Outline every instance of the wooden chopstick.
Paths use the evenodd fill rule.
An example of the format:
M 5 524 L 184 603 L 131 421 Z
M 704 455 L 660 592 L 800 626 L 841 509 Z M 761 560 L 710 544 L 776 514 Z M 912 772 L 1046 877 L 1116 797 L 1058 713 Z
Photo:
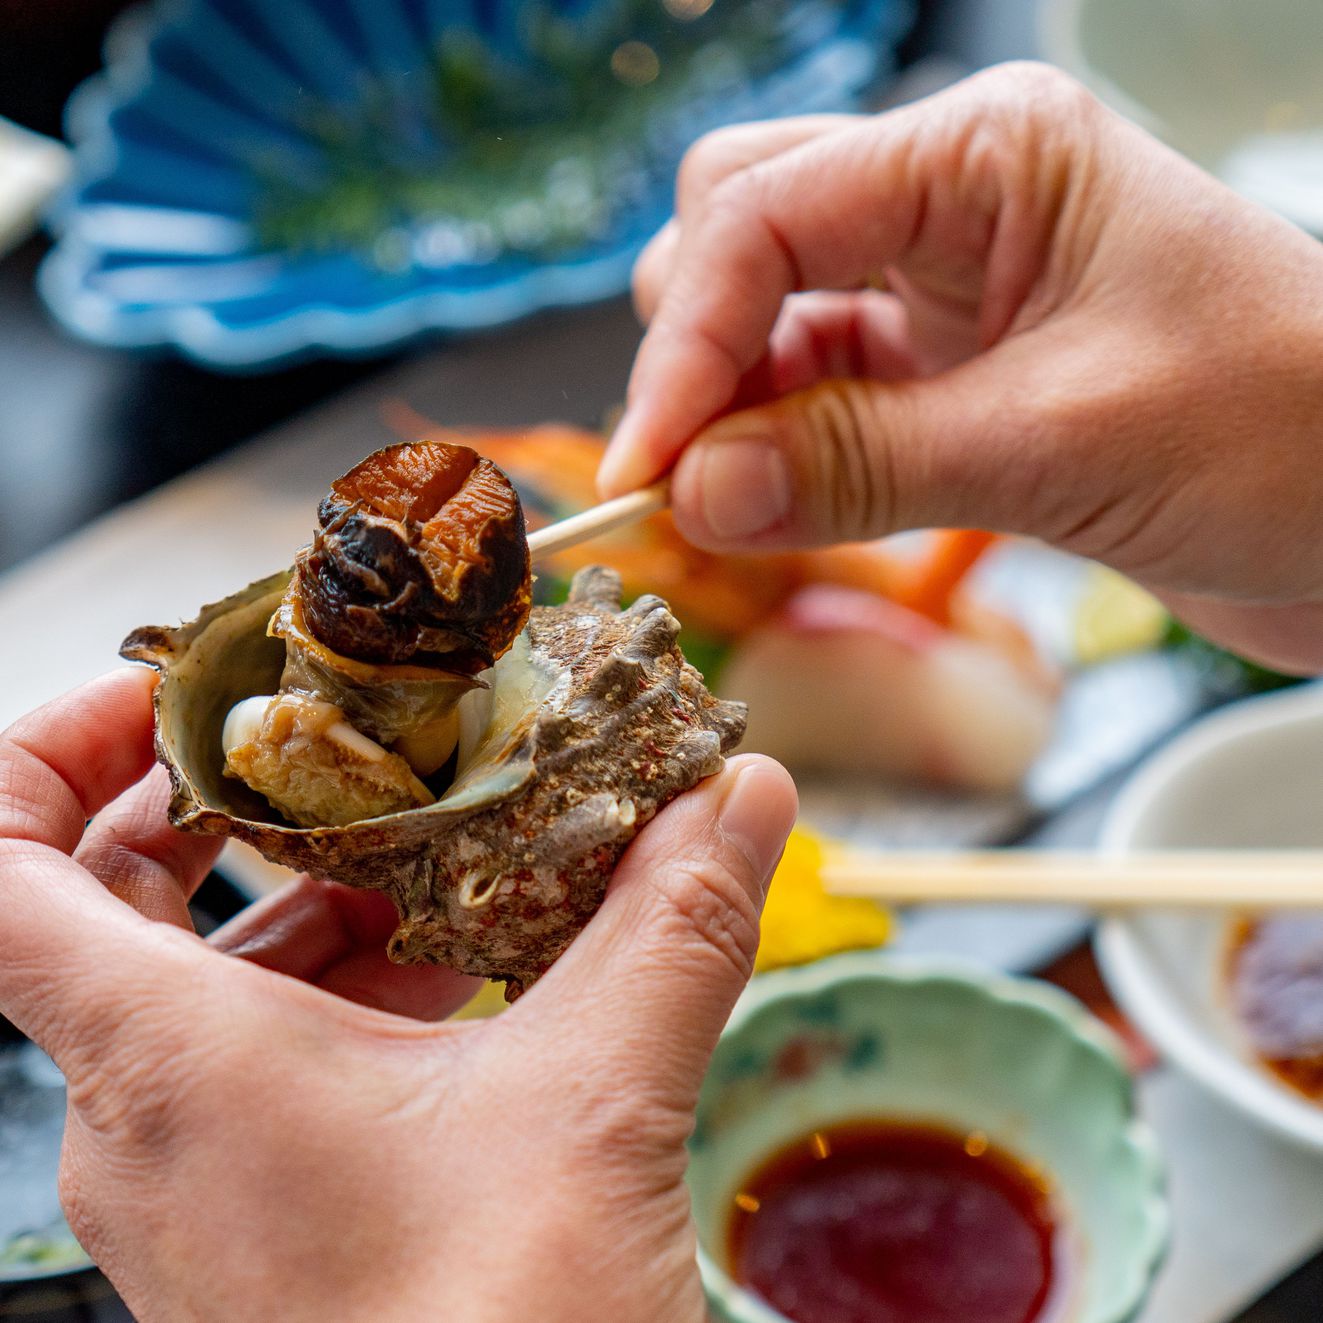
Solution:
M 1259 908 L 1323 907 L 1323 850 L 1176 850 L 1117 854 L 1026 850 L 870 852 L 841 847 L 829 849 L 822 867 L 822 882 L 829 893 L 903 903 L 1056 903 L 1097 907 L 1236 907 Z
M 535 558 L 555 553 L 641 520 L 664 509 L 669 501 L 669 480 L 662 480 L 650 486 L 608 501 L 534 532 L 527 537 L 530 554 Z

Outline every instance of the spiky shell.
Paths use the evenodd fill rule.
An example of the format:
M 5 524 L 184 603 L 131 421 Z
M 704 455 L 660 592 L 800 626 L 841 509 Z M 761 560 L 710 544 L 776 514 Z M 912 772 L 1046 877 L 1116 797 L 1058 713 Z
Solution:
M 621 851 L 663 805 L 718 769 L 745 729 L 744 706 L 714 699 L 676 645 L 679 625 L 660 597 L 644 596 L 622 611 L 619 577 L 595 566 L 578 573 L 564 606 L 535 608 L 517 644 L 485 675 L 489 688 L 467 695 L 461 705 L 462 742 L 455 781 L 434 805 L 338 827 L 298 828 L 282 822 L 259 796 L 223 773 L 220 730 L 230 707 L 241 698 L 276 690 L 284 661 L 284 644 L 267 636 L 267 624 L 289 582 L 289 572 L 258 582 L 176 629 L 142 628 L 125 641 L 122 655 L 149 663 L 163 675 L 157 691 L 157 750 L 172 779 L 171 823 L 182 829 L 238 838 L 279 864 L 392 895 L 402 919 L 387 948 L 396 962 L 428 961 L 506 981 L 514 996 L 549 967 L 596 911 Z

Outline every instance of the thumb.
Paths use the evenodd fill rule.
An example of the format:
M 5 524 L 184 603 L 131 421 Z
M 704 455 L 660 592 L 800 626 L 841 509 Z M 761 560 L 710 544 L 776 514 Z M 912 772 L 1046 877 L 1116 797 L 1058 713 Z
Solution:
M 593 1060 L 636 1085 L 696 1091 L 719 1033 L 754 967 L 760 914 L 767 887 L 796 816 L 797 796 L 789 774 L 770 759 L 749 755 L 730 760 L 723 771 L 674 801 L 641 832 L 622 858 L 602 908 L 559 961 L 514 1007 L 511 1015 L 536 1014 L 545 1033 L 548 1020 L 562 1021 L 581 1061 Z
M 831 380 L 723 418 L 702 432 L 679 458 L 672 481 L 671 500 L 678 527 L 687 540 L 714 551 L 765 550 L 872 539 L 906 528 L 953 526 L 1031 533 L 1034 475 L 1045 472 L 1052 457 L 1048 423 L 1034 403 L 1020 400 L 1013 419 L 1006 407 L 1006 377 L 989 371 L 992 359 L 1005 357 L 996 351 L 934 377 L 903 381 Z

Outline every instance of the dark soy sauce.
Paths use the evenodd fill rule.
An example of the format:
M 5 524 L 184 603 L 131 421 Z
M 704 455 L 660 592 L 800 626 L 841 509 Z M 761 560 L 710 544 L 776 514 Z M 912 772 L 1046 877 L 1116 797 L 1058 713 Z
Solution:
M 776 1154 L 749 1177 L 737 1195 L 729 1227 L 729 1262 L 734 1277 L 795 1323 L 1037 1323 L 1056 1294 L 1060 1237 L 1052 1196 L 1042 1176 L 989 1144 L 982 1134 L 958 1135 L 939 1128 L 881 1122 L 856 1122 L 819 1131 Z

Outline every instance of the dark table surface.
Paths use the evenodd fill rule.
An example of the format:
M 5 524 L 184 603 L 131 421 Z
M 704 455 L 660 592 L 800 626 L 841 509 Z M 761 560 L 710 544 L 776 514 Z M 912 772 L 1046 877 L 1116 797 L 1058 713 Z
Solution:
M 380 373 L 397 359 L 319 362 L 252 377 L 219 376 L 166 356 L 143 356 L 78 344 L 54 327 L 35 295 L 32 276 L 47 244 L 36 237 L 0 261 L 0 569 L 12 567 L 96 516 L 305 409 Z M 80 5 L 54 0 L 43 6 L 0 0 L 0 113 L 44 132 L 58 132 L 59 107 L 76 82 L 97 66 L 98 24 L 122 5 L 116 0 L 90 0 Z M 939 54 L 967 68 L 1034 53 L 1034 0 L 929 0 L 905 55 L 910 61 Z M 59 1287 L 0 1293 L 0 1317 L 109 1323 L 130 1317 L 98 1274 L 85 1274 Z M 1236 1323 L 1316 1323 L 1323 1318 L 1323 1261 L 1321 1256 L 1249 1311 Z M 593 313 L 549 314 L 540 324 L 546 336 L 573 338 Z M 239 902 L 216 878 L 200 900 L 221 918 Z

